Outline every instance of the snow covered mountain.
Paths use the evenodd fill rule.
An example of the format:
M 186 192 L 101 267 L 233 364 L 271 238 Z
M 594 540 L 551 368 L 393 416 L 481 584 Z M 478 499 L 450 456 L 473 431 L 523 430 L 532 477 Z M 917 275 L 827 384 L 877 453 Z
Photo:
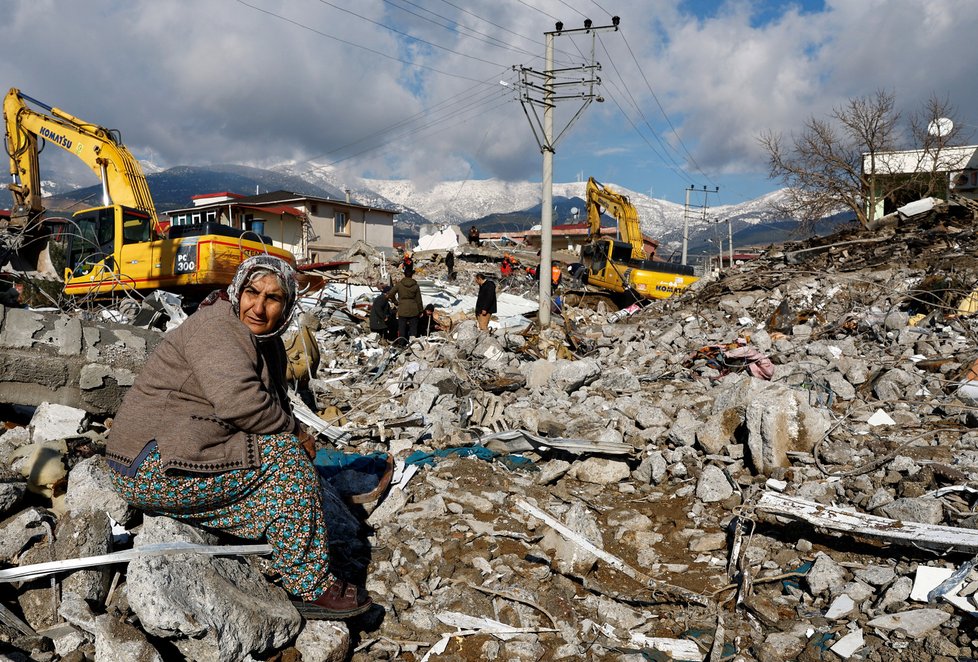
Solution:
M 446 181 L 422 188 L 407 180 L 354 179 L 329 166 L 315 166 L 308 163 L 286 163 L 267 169 L 239 166 L 181 166 L 163 171 L 149 163 L 145 168 L 157 208 L 163 210 L 187 205 L 193 195 L 203 192 L 225 190 L 244 192 L 281 189 L 342 199 L 348 195 L 354 202 L 398 211 L 393 232 L 398 239 L 416 238 L 423 224 L 479 224 L 486 231 L 527 229 L 540 222 L 541 184 L 534 182 L 508 182 L 497 180 Z M 702 244 L 703 250 L 711 250 L 708 240 L 727 239 L 726 223 L 717 223 L 730 219 L 737 245 L 753 245 L 782 240 L 799 227 L 796 221 L 779 217 L 771 211 L 771 204 L 784 195 L 780 190 L 745 203 L 710 207 L 705 211 L 694 207 L 688 217 L 690 244 Z M 650 197 L 608 181 L 607 187 L 628 197 L 637 210 L 644 234 L 658 240 L 664 249 L 673 249 L 683 241 L 684 205 Z M 583 220 L 585 216 L 585 182 L 554 183 L 555 225 Z M 96 194 L 94 187 L 76 188 L 68 172 L 44 181 L 44 193 L 71 200 Z
M 420 190 L 407 180 L 364 180 L 365 187 L 401 207 L 410 209 L 434 223 L 458 223 L 474 221 L 490 215 L 526 211 L 539 206 L 541 198 L 541 184 L 529 182 L 504 182 L 497 180 L 470 180 L 462 182 L 442 182 L 429 189 Z M 607 187 L 628 197 L 638 213 L 643 232 L 666 242 L 681 238 L 684 220 L 684 206 L 607 183 Z M 689 225 L 692 234 L 701 233 L 718 220 L 732 219 L 735 228 L 774 220 L 769 205 L 783 194 L 779 191 L 745 203 L 707 208 L 706 218 L 695 210 L 690 214 Z M 586 182 L 553 184 L 553 200 L 565 199 L 578 201 L 579 213 L 583 219 Z

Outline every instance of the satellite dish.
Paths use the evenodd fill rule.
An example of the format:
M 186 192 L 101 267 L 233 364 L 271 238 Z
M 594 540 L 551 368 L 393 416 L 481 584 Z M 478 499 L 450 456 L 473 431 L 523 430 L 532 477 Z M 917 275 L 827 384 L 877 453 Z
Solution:
M 941 117 L 932 121 L 928 125 L 928 132 L 931 136 L 938 137 L 945 137 L 949 135 L 953 129 L 954 125 L 951 119 L 945 117 Z

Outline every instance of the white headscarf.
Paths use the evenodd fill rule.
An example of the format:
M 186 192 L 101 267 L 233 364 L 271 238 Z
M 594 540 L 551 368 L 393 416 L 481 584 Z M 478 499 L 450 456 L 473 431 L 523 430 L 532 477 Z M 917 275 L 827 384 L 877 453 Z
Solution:
M 266 334 L 256 334 L 256 338 L 261 341 L 280 336 L 286 329 L 296 308 L 297 292 L 296 273 L 294 268 L 286 261 L 279 257 L 264 254 L 251 257 L 242 262 L 226 292 L 236 317 L 240 315 L 240 301 L 241 295 L 246 286 L 256 278 L 264 274 L 274 275 L 278 280 L 286 295 L 280 322 L 276 329 Z

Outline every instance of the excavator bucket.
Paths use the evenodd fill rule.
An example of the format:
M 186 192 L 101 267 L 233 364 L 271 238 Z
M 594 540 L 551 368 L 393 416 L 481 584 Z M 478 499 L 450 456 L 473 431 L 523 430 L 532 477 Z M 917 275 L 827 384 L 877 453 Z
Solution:
M 62 280 L 61 274 L 55 269 L 50 256 L 50 232 L 43 226 L 26 227 L 0 221 L 0 272 L 12 272 L 22 274 L 27 277 L 49 280 Z

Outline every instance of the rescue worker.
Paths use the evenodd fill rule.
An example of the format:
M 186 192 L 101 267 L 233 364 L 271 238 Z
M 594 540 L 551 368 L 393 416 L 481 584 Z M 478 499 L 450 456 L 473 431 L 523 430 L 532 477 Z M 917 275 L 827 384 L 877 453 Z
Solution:
M 419 335 L 427 336 L 438 331 L 444 330 L 443 326 L 439 321 L 434 305 L 429 303 L 425 307 L 419 319 Z
M 502 262 L 500 266 L 500 271 L 501 277 L 506 277 L 510 276 L 512 272 L 512 268 L 513 264 L 509 255 L 504 255 Z
M 481 246 L 480 233 L 478 229 L 475 225 L 471 225 L 468 231 L 468 239 L 469 243 L 475 246 Z
M 551 269 L 551 275 L 552 285 L 555 290 L 560 283 L 562 276 L 562 264 L 559 262 L 553 262 Z
M 489 279 L 482 272 L 475 275 L 475 281 L 479 286 L 479 291 L 477 296 L 476 309 L 477 322 L 480 329 L 484 331 L 488 330 L 488 326 L 491 316 L 497 311 L 496 298 L 496 292 L 495 283 Z
M 420 287 L 413 278 L 413 267 L 407 266 L 405 270 L 405 277 L 395 285 L 388 296 L 397 306 L 397 340 L 406 343 L 413 336 L 417 336 L 418 320 L 424 308 Z
M 406 276 L 409 268 L 413 271 L 413 259 L 412 255 L 409 251 L 405 251 L 402 258 L 401 262 L 401 266 L 402 266 Z
M 374 299 L 370 308 L 369 325 L 371 331 L 388 340 L 393 340 L 396 335 L 396 327 L 393 310 L 388 295 L 391 290 L 391 286 L 384 286 L 381 291 Z
M 455 258 L 454 251 L 450 249 L 447 253 L 445 257 L 445 264 L 447 272 L 447 279 L 450 281 L 454 281 L 456 277 L 455 268 Z

